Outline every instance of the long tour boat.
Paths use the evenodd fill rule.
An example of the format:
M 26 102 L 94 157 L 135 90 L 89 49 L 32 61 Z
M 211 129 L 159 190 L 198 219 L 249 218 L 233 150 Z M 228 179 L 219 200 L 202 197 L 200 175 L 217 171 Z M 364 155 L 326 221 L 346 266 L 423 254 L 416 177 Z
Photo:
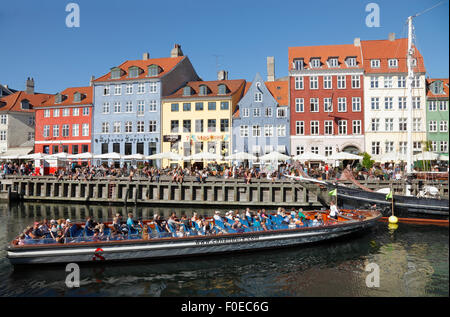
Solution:
M 111 236 L 111 223 L 105 223 L 104 237 L 100 239 L 87 235 L 82 223 L 74 223 L 75 228 L 71 237 L 58 242 L 53 239 L 34 239 L 24 240 L 14 239 L 7 248 L 7 257 L 13 265 L 70 263 L 122 261 L 154 259 L 237 252 L 264 249 L 286 247 L 333 239 L 344 236 L 370 228 L 381 218 L 381 213 L 376 210 L 341 210 L 337 219 L 331 218 L 327 210 L 318 211 L 303 211 L 301 217 L 301 223 L 287 225 L 281 214 L 268 214 L 263 227 L 258 223 L 249 223 L 249 219 L 237 218 L 243 226 L 238 230 L 234 230 L 224 221 L 218 221 L 213 218 L 208 218 L 211 228 L 207 233 L 193 222 L 191 227 L 185 226 L 181 234 L 171 227 L 171 232 L 164 232 L 152 221 L 142 221 L 141 226 L 137 231 L 115 237 Z

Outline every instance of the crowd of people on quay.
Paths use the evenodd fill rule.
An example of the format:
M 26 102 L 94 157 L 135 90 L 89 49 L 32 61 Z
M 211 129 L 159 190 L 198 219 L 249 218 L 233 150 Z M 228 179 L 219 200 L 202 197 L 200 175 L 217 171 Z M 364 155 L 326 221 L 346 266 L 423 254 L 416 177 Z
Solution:
M 237 233 L 253 231 L 264 231 L 276 229 L 291 229 L 305 227 L 318 226 L 331 223 L 336 219 L 339 212 L 333 202 L 328 217 L 318 213 L 312 217 L 306 216 L 303 210 L 293 208 L 289 211 L 280 207 L 274 215 L 267 213 L 265 209 L 260 209 L 252 212 L 248 207 L 245 211 L 229 210 L 222 215 L 222 211 L 215 211 L 213 218 L 202 216 L 195 212 L 189 218 L 185 213 L 179 218 L 174 211 L 168 218 L 155 214 L 151 220 L 145 221 L 141 219 L 135 220 L 133 214 L 129 212 L 126 222 L 122 217 L 120 213 L 116 213 L 111 222 L 106 223 L 93 219 L 90 215 L 86 219 L 84 225 L 76 224 L 69 219 L 46 219 L 34 222 L 33 226 L 29 226 L 20 234 L 16 240 L 17 245 L 49 243 L 65 243 L 95 241 L 108 241 L 130 239 L 147 239 L 163 237 L 183 237 L 195 235 L 209 235 L 229 233 Z

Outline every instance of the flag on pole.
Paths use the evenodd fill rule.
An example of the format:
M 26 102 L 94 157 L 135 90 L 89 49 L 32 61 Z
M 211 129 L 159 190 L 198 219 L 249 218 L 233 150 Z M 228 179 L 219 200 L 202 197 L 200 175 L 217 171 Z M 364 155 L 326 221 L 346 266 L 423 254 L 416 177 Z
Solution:
M 328 193 L 330 196 L 337 196 L 337 188 L 333 190 Z
M 386 200 L 391 199 L 393 198 L 392 191 L 390 191 L 386 196 L 385 200 L 386 198 Z

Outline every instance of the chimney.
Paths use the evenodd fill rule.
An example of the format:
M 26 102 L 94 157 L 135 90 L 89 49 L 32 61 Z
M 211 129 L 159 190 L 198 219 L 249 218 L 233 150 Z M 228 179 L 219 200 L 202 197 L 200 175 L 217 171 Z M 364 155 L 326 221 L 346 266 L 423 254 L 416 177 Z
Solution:
M 395 33 L 389 33 L 388 38 L 390 42 L 391 40 L 391 42 L 395 41 Z
M 359 47 L 361 45 L 360 38 L 355 38 L 354 41 L 354 45 L 355 47 Z
M 173 49 L 171 51 L 171 57 L 175 57 L 184 56 L 182 51 L 181 49 L 181 45 L 177 44 L 175 44 Z
M 90 84 L 88 85 L 93 86 L 93 81 L 95 80 L 95 76 L 92 75 L 90 80 Z
M 35 79 L 28 77 L 26 83 L 26 93 L 29 94 L 34 94 L 34 80 Z
M 143 55 L 143 59 L 142 57 L 143 60 L 147 60 L 151 57 L 150 56 L 148 52 L 144 52 Z
M 220 70 L 219 72 L 218 70 L 218 75 L 217 79 L 220 81 L 221 80 L 228 80 L 228 72 L 224 70 Z
M 268 56 L 267 59 L 267 81 L 270 82 L 274 81 L 275 79 L 275 66 L 274 57 L 272 56 Z

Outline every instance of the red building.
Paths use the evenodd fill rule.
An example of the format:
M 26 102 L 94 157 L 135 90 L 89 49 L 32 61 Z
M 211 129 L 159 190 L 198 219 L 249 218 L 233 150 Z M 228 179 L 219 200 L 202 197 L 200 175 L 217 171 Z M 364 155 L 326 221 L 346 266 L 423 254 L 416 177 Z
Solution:
M 363 85 L 364 81 L 360 42 L 357 38 L 354 45 L 339 45 L 300 47 L 289 47 L 289 70 L 291 134 L 291 152 L 295 155 L 301 154 L 305 151 L 327 156 L 340 151 L 355 153 L 364 151 L 364 108 Z
M 68 88 L 61 92 L 52 96 L 43 104 L 35 107 L 36 120 L 35 129 L 35 153 L 55 154 L 61 152 L 72 154 L 77 154 L 91 151 L 91 129 L 92 115 L 93 87 L 90 86 L 86 87 L 76 87 Z

